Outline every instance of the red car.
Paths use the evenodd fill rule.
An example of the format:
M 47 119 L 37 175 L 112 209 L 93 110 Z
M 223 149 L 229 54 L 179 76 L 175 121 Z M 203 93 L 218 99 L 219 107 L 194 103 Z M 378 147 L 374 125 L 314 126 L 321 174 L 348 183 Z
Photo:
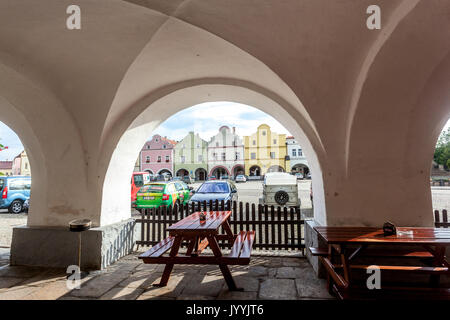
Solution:
M 150 174 L 147 172 L 133 172 L 132 178 L 131 181 L 131 200 L 132 206 L 133 206 L 136 200 L 136 195 L 140 188 L 145 185 L 150 183 Z

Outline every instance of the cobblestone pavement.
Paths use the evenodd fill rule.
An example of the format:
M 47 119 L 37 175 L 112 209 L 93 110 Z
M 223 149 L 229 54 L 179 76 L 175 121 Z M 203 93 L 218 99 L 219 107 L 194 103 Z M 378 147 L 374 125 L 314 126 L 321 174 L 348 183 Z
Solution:
M 218 266 L 176 265 L 167 287 L 156 287 L 151 284 L 159 282 L 164 266 L 144 264 L 137 258 L 137 253 L 123 258 L 103 271 L 92 272 L 83 280 L 79 289 L 68 290 L 64 270 L 23 267 L 16 267 L 6 266 L 0 267 L 0 300 L 10 299 L 19 300 L 37 299 L 42 300 L 100 299 L 115 300 L 151 300 L 156 299 L 173 300 L 178 299 L 187 300 L 194 299 L 201 300 L 228 299 L 246 300 L 257 299 L 287 299 L 291 300 L 308 299 L 334 299 L 327 293 L 325 280 L 316 278 L 312 268 L 305 258 L 281 257 L 267 257 L 259 256 L 252 258 L 250 265 L 246 266 L 230 266 L 233 276 L 238 286 L 244 288 L 244 291 L 232 292 L 228 290 Z
M 0 210 L 0 249 L 6 247 L 10 247 L 12 236 L 12 231 L 13 227 L 25 225 L 27 221 L 27 214 L 24 213 L 20 214 L 9 214 L 7 210 Z

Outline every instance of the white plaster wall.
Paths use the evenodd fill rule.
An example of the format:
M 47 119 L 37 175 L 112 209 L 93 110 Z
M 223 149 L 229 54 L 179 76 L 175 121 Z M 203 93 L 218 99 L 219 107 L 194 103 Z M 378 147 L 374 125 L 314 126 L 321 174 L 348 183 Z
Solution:
M 1 118 L 18 132 L 26 147 L 33 171 L 33 198 L 29 226 L 65 226 L 73 217 L 89 217 L 99 226 L 126 219 L 129 215 L 129 203 L 125 209 L 125 198 L 129 199 L 129 178 L 141 146 L 157 125 L 179 110 L 206 101 L 236 101 L 257 107 L 280 121 L 299 141 L 308 157 L 313 177 L 315 217 L 319 223 L 333 225 L 379 225 L 387 219 L 405 225 L 432 225 L 432 218 L 428 176 L 432 151 L 439 131 L 450 114 L 449 96 L 450 2 L 437 0 L 377 0 L 383 11 L 384 30 L 372 32 L 365 27 L 365 10 L 373 1 L 292 0 L 276 2 L 271 0 L 189 1 L 138 0 L 138 5 L 118 0 L 78 0 L 85 14 L 82 31 L 69 32 L 65 27 L 65 9 L 71 1 L 41 0 L 2 0 L 0 4 L 0 74 Z M 415 155 L 413 147 L 421 142 L 425 152 Z

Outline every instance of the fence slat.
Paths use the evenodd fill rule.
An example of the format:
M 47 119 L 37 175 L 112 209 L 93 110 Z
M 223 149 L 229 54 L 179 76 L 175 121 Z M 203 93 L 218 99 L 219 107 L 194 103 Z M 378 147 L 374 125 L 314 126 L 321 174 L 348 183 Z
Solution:
M 295 220 L 295 213 L 294 208 L 291 207 L 290 210 L 289 218 L 290 220 L 290 228 L 291 226 L 290 235 L 291 240 L 290 244 L 292 245 L 295 245 L 295 226 L 293 222 L 292 224 L 292 220 Z
M 288 211 L 287 207 L 284 207 L 283 210 L 283 224 L 284 238 L 282 242 L 283 244 L 287 244 L 289 243 L 288 236 L 288 226 L 287 215 Z
M 301 219 L 300 210 L 297 210 L 271 206 L 265 206 L 247 203 L 232 201 L 212 201 L 202 203 L 182 204 L 176 204 L 173 206 L 162 206 L 158 208 L 142 209 L 139 216 L 135 221 L 141 224 L 140 234 L 141 238 L 136 244 L 146 246 L 156 244 L 168 236 L 167 227 L 193 213 L 202 209 L 205 209 L 205 205 L 214 211 L 228 210 L 232 211 L 229 222 L 235 235 L 242 230 L 253 230 L 257 233 L 253 249 L 260 250 L 303 250 L 304 246 L 301 225 L 305 223 Z M 230 248 L 232 244 L 227 241 L 220 240 L 219 245 L 223 248 Z M 447 213 L 445 211 L 446 221 L 448 221 Z M 183 247 L 187 245 L 184 241 Z M 219 231 L 223 232 L 223 227 Z
M 264 207 L 265 222 L 267 222 L 264 225 L 265 233 L 265 237 L 264 242 L 266 245 L 265 249 L 268 250 L 269 248 L 269 246 L 268 246 L 270 242 L 269 237 L 269 227 L 270 223 L 269 220 L 269 212 L 268 207 L 266 204 Z

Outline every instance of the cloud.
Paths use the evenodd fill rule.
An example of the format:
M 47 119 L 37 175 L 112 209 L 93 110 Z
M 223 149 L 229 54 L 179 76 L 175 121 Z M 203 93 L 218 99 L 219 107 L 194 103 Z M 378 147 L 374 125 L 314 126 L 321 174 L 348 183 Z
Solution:
M 255 132 L 257 128 L 260 124 L 265 123 L 269 125 L 273 131 L 280 133 L 291 134 L 279 122 L 269 115 L 253 107 L 237 103 L 227 102 L 216 102 L 212 103 L 205 103 L 194 106 L 181 111 L 169 118 L 153 132 L 179 141 L 185 137 L 190 131 L 194 131 L 207 141 L 218 132 L 219 128 L 224 125 L 231 127 L 236 127 L 236 133 L 241 136 L 250 135 Z

